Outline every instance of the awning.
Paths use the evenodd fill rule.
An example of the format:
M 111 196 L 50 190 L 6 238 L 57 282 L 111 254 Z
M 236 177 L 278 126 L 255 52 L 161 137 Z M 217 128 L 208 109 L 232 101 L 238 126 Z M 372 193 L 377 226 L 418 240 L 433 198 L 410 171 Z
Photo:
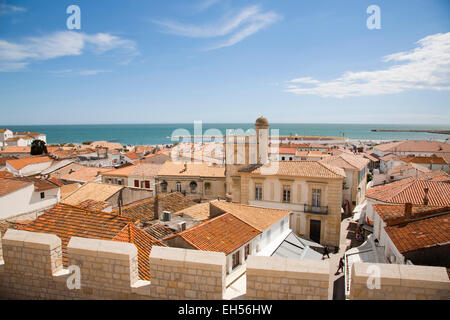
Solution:
M 361 216 L 363 215 L 365 218 L 366 206 L 367 208 L 367 203 L 366 201 L 361 204 L 360 204 L 354 208 L 353 213 L 353 221 L 359 221 Z

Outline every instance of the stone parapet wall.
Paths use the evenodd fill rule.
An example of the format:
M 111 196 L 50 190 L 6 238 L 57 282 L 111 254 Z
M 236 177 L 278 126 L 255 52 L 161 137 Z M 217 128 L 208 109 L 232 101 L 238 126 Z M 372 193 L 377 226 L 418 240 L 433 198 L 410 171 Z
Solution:
M 226 264 L 226 256 L 222 253 L 181 249 L 177 248 L 153 247 L 150 256 L 150 270 L 152 277 L 152 295 L 169 299 L 201 299 L 218 300 L 222 299 L 225 292 Z
M 448 300 L 450 297 L 450 282 L 447 273 L 446 268 L 442 267 L 419 266 L 413 265 L 387 264 L 353 263 L 351 273 L 350 300 L 370 300 L 374 299 L 381 300 Z
M 15 230 L 9 229 L 2 240 L 3 260 L 0 255 L 0 299 L 187 299 L 223 299 L 226 288 L 226 256 L 222 253 L 153 246 L 150 256 L 150 265 L 151 281 L 140 280 L 138 276 L 138 253 L 134 244 L 119 242 L 72 237 L 67 247 L 69 268 L 63 268 L 61 240 L 54 235 Z M 254 256 L 249 256 L 246 264 L 247 292 L 245 298 L 249 300 L 260 299 L 288 300 L 327 299 L 329 286 L 329 260 L 324 261 Z M 446 268 L 408 265 L 353 263 L 351 273 L 350 299 L 450 299 L 450 284 Z M 379 273 L 379 288 L 369 289 L 368 281 L 373 284 L 374 270 Z M 74 288 L 78 281 L 73 281 L 79 269 L 81 288 Z
M 249 300 L 260 299 L 283 300 L 328 300 L 329 275 L 329 264 L 327 260 L 322 261 L 298 259 L 279 258 L 275 257 L 249 256 L 246 267 L 247 287 L 246 298 Z
M 63 268 L 62 257 L 61 240 L 55 235 L 15 230 L 8 230 L 3 239 L 4 262 L 0 261 L 0 299 L 171 299 L 222 299 L 225 288 L 225 255 L 221 253 L 207 252 L 192 250 L 154 247 L 150 253 L 152 282 L 138 279 L 138 253 L 134 244 L 120 242 L 72 237 L 67 247 L 69 265 L 68 269 Z M 79 268 L 80 288 L 74 288 L 76 272 L 71 271 L 73 267 Z

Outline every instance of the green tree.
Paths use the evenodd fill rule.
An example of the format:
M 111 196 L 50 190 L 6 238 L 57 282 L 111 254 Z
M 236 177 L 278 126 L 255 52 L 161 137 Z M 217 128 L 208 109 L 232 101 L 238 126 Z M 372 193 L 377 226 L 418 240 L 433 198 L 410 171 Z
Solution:
M 31 145 L 31 150 L 30 154 L 33 155 L 39 155 L 46 154 L 48 153 L 47 149 L 46 144 L 44 141 L 40 140 L 34 140 Z

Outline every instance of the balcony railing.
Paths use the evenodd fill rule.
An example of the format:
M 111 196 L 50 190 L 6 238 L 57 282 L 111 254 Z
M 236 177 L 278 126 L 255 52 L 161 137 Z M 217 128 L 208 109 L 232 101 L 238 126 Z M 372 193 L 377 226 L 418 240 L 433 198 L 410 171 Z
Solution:
M 328 207 L 326 206 L 314 206 L 306 204 L 304 206 L 304 212 L 307 213 L 319 214 L 323 215 L 327 215 L 328 213 Z

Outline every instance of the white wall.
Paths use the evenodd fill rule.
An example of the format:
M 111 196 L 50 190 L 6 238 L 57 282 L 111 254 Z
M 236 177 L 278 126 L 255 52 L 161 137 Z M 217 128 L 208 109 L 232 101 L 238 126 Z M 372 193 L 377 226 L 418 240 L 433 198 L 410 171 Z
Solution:
M 44 170 L 45 170 L 51 166 L 52 162 L 53 161 L 48 161 L 50 162 L 46 162 L 31 164 L 19 170 L 17 170 L 13 167 L 7 163 L 6 164 L 7 170 L 15 174 L 22 176 L 29 176 L 33 175 L 38 174 Z
M 40 192 L 34 192 L 34 185 L 31 185 L 24 188 L 8 194 L 0 198 L 0 219 L 3 219 L 30 212 L 37 211 L 44 209 L 59 202 L 60 198 L 60 192 L 59 188 L 49 190 L 45 191 L 45 198 L 40 200 Z

